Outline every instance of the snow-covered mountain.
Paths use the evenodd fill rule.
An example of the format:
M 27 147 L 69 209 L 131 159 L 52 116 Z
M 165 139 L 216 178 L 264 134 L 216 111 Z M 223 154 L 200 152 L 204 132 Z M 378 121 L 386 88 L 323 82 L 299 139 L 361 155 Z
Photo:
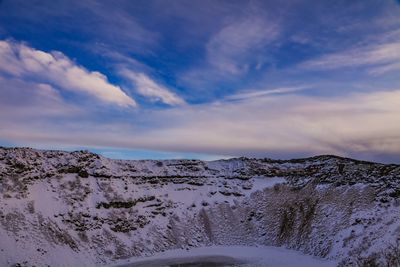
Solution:
M 372 266 L 367 264 L 375 262 L 384 266 L 400 266 L 400 165 L 389 165 L 360 161 L 333 156 L 323 156 L 294 160 L 282 160 L 241 158 L 214 161 L 184 160 L 145 160 L 139 161 L 113 160 L 85 151 L 72 152 L 35 150 L 27 148 L 0 148 L 0 266 L 97 266 L 118 264 L 131 257 L 150 255 L 159 252 L 174 249 L 216 245 L 280 246 L 336 261 L 339 266 Z

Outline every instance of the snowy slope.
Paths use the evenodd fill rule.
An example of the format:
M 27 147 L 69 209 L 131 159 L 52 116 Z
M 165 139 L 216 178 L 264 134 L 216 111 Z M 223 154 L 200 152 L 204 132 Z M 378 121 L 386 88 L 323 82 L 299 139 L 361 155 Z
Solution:
M 112 265 L 130 258 L 148 256 L 168 250 L 209 246 L 280 246 L 337 262 L 342 266 L 360 266 L 364 262 L 372 260 L 384 264 L 397 261 L 395 256 L 400 250 L 398 244 L 400 233 L 400 166 L 370 163 L 332 156 L 324 156 L 295 160 L 248 159 L 244 158 L 206 162 L 195 160 L 134 161 L 112 160 L 84 151 L 72 152 L 35 150 L 27 148 L 0 148 L 0 266 L 11 266 L 16 263 L 22 266 L 93 266 Z

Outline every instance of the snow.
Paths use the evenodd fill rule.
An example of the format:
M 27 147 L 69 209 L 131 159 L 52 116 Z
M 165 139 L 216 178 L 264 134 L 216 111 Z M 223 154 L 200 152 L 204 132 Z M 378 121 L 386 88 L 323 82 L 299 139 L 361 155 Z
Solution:
M 38 262 L 50 262 L 54 264 L 50 266 L 62 266 L 64 267 L 71 266 L 92 267 L 91 261 L 85 253 L 76 253 L 69 249 L 63 246 L 50 246 L 44 242 L 35 245 L 22 243 L 18 239 L 10 238 L 0 227 L 0 266 L 13 266 L 17 262 L 21 263 L 24 266 L 35 266 L 29 258 L 33 258 Z M 51 251 L 51 253 L 43 253 L 46 251 Z M 24 262 L 29 263 L 31 264 L 24 264 Z M 46 265 L 38 265 L 41 266 L 48 266 Z
M 286 182 L 287 182 L 287 180 L 281 177 L 268 177 L 268 178 L 260 176 L 258 176 L 253 178 L 252 178 L 254 190 L 262 190 L 266 188 L 271 188 L 278 184 L 282 184 Z

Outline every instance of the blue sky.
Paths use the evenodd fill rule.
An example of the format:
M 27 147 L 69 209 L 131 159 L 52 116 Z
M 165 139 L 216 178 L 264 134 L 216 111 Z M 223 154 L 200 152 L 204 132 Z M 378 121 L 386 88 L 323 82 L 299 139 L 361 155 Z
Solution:
M 26 146 L 56 149 L 87 149 L 118 158 L 194 158 L 209 159 L 237 156 L 289 158 L 321 154 L 333 154 L 389 162 L 400 162 L 400 6 L 398 1 L 367 0 L 353 1 L 179 1 L 56 1 L 36 1 L 2 0 L 0 6 L 0 144 L 6 146 Z

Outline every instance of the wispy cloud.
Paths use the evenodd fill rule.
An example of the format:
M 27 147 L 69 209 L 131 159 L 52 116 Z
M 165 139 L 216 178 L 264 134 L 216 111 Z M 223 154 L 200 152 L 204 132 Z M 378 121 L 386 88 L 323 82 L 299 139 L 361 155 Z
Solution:
M 130 97 L 118 86 L 109 83 L 106 76 L 96 71 L 90 71 L 78 65 L 60 52 L 46 52 L 32 48 L 24 44 L 7 41 L 0 41 L 0 71 L 16 77 L 34 79 L 53 84 L 58 87 L 77 92 L 82 92 L 95 97 L 105 102 L 125 107 L 130 106 L 136 106 L 136 102 Z
M 250 68 L 252 64 L 256 65 L 261 63 L 255 54 L 266 45 L 275 39 L 276 39 L 279 33 L 279 28 L 276 22 L 268 21 L 260 16 L 256 16 L 252 17 L 248 17 L 231 23 L 225 26 L 210 39 L 207 45 L 207 54 L 209 63 L 221 71 L 230 73 L 231 74 L 236 74 L 245 72 Z
M 334 69 L 346 67 L 365 67 L 369 73 L 378 74 L 400 70 L 400 40 L 397 42 L 388 42 L 390 43 L 368 45 L 357 47 L 347 50 L 325 55 L 319 58 L 305 62 L 302 66 L 306 68 L 315 69 Z
M 268 51 L 279 38 L 282 29 L 278 20 L 271 20 L 267 14 L 252 10 L 235 18 L 235 20 L 227 19 L 209 38 L 204 47 L 205 51 L 205 58 L 201 63 L 195 66 L 191 66 L 178 75 L 178 82 L 184 86 L 201 91 L 203 95 L 217 91 L 221 83 L 230 83 L 233 81 L 237 81 L 249 74 L 259 71 L 264 67 L 269 64 L 271 54 Z M 204 89 L 209 89 L 206 93 Z
M 310 88 L 310 86 L 298 86 L 294 87 L 283 87 L 271 89 L 263 90 L 253 90 L 241 91 L 235 94 L 226 97 L 227 100 L 242 100 L 252 98 L 263 97 L 271 95 L 284 94 L 286 94 L 298 92 Z
M 157 46 L 159 37 L 157 33 L 146 29 L 138 20 L 135 14 L 137 4 L 130 5 L 128 1 L 121 1 L 117 3 L 104 1 L 87 0 L 83 1 L 72 0 L 68 3 L 63 1 L 53 1 L 49 2 L 40 0 L 34 4 L 23 1 L 17 0 L 15 1 L 0 1 L 1 11 L 12 10 L 11 15 L 15 22 L 23 23 L 23 31 L 45 38 L 53 36 L 42 36 L 43 32 L 55 32 L 64 37 L 50 41 L 60 43 L 75 43 L 76 46 L 80 46 L 84 43 L 94 45 L 99 42 L 122 51 L 134 52 L 143 54 L 149 53 L 151 49 Z M 84 35 L 84 41 L 78 37 Z M 1 15 L 7 16 L 11 14 L 2 13 Z
M 143 73 L 137 73 L 126 69 L 120 70 L 120 74 L 135 84 L 136 89 L 139 94 L 148 98 L 152 101 L 159 101 L 166 104 L 171 105 L 180 105 L 185 104 L 185 101 L 176 94 L 172 92 L 164 86 L 160 85 Z
M 145 28 L 138 20 L 134 13 L 135 9 L 126 10 L 127 4 L 122 1 L 119 3 L 113 3 L 101 1 L 96 1 L 91 0 L 87 1 L 78 1 L 79 11 L 85 18 L 73 25 L 74 30 L 83 32 L 86 36 L 90 36 L 92 40 L 92 44 L 99 42 L 110 47 L 112 49 L 118 48 L 118 51 L 125 52 L 132 52 L 140 54 L 152 53 L 152 49 L 158 46 L 160 35 L 155 31 L 151 31 Z M 96 30 L 94 30 L 92 25 L 96 25 Z M 75 13 L 75 9 L 69 12 Z

